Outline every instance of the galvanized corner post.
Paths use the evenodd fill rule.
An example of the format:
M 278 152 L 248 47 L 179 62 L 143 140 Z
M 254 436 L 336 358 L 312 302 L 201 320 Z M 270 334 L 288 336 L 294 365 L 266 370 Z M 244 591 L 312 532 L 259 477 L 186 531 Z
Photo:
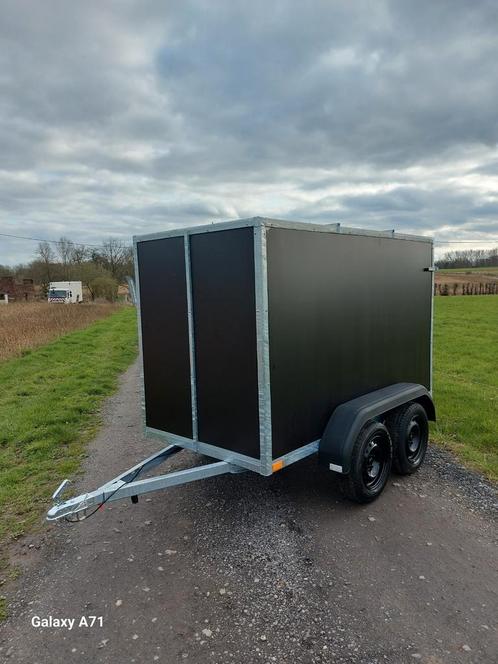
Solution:
M 187 300 L 188 324 L 189 346 L 190 372 L 191 396 L 192 418 L 192 436 L 193 440 L 198 441 L 198 426 L 197 403 L 196 374 L 195 351 L 193 303 L 192 288 L 191 263 L 190 246 L 190 237 L 187 231 L 184 236 L 185 265 Z
M 266 240 L 267 228 L 263 219 L 256 218 L 254 228 L 255 289 L 256 311 L 257 346 L 258 380 L 259 419 L 260 433 L 260 474 L 267 475 L 272 475 L 272 444 L 271 411 L 270 372 L 269 345 L 268 312 L 267 252 L 267 244 Z
M 147 427 L 146 420 L 145 390 L 144 373 L 143 351 L 142 336 L 141 308 L 140 295 L 140 282 L 138 258 L 138 244 L 136 238 L 133 238 L 134 256 L 135 282 L 136 286 L 136 304 L 137 316 L 138 338 L 139 362 L 140 402 L 141 400 L 142 425 L 143 433 L 146 434 Z

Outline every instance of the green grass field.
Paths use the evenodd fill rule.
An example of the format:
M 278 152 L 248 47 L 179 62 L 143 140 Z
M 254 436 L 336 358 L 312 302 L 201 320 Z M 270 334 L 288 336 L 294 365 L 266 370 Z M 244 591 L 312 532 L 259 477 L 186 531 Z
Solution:
M 0 545 L 28 530 L 46 508 L 50 494 L 62 479 L 70 476 L 79 468 L 86 442 L 95 434 L 100 422 L 99 409 L 104 398 L 116 389 L 118 377 L 134 359 L 137 349 L 135 308 L 128 307 L 83 329 L 68 334 L 49 344 L 27 352 L 21 357 L 0 363 L 0 409 L 2 426 L 0 432 Z
M 435 298 L 434 351 L 434 396 L 439 420 L 432 430 L 432 439 L 455 452 L 464 462 L 487 475 L 491 479 L 498 482 L 498 296 L 456 296 Z

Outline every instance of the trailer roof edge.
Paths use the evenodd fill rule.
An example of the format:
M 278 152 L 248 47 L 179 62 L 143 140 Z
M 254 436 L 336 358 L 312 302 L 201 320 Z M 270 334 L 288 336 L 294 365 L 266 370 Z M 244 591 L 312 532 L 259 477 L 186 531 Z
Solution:
M 267 218 L 263 218 L 263 222 L 265 226 L 270 227 L 286 228 L 299 230 L 340 234 L 357 235 L 384 238 L 389 238 L 419 241 L 430 243 L 434 242 L 433 237 L 420 235 L 400 233 L 393 230 L 380 231 L 378 230 L 344 226 L 336 222 L 328 224 L 318 224 L 310 222 L 304 222 Z
M 254 217 L 241 219 L 207 223 L 193 226 L 190 226 L 151 233 L 132 236 L 133 243 L 169 237 L 176 236 L 181 236 L 187 234 L 193 234 L 211 232 L 222 230 L 226 230 L 245 227 L 252 227 L 262 225 L 263 221 L 263 217 Z
M 383 231 L 343 226 L 339 223 L 323 224 L 283 220 L 258 216 L 254 217 L 220 222 L 208 223 L 194 226 L 179 228 L 151 233 L 132 236 L 133 244 L 140 242 L 178 236 L 227 230 L 248 227 L 256 227 L 261 226 L 292 229 L 301 231 L 354 235 L 417 241 L 433 244 L 434 239 L 428 236 L 400 233 L 391 230 Z

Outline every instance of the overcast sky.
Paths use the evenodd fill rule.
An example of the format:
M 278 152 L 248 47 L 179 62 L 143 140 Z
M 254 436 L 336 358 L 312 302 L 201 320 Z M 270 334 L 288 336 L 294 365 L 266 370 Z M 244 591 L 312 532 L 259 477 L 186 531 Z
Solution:
M 1 0 L 0 15 L 0 232 L 53 239 L 63 234 L 79 242 L 98 243 L 112 235 L 128 240 L 133 234 L 208 222 L 258 215 L 435 235 L 440 240 L 498 240 L 498 1 L 381 2 L 285 1 L 133 1 Z M 31 259 L 37 244 L 0 238 L 0 264 Z

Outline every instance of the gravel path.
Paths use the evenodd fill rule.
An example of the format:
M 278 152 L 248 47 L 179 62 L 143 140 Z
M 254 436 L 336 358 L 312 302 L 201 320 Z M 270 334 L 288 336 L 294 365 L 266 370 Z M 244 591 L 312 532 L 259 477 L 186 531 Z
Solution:
M 115 503 L 80 525 L 56 524 L 17 545 L 12 560 L 25 571 L 8 593 L 11 617 L 1 626 L 0 661 L 46 664 L 55 662 L 96 663 L 150 662 L 237 663 L 348 663 L 368 664 L 416 662 L 439 664 L 498 662 L 497 496 L 493 489 L 477 475 L 462 469 L 444 452 L 433 450 L 422 470 L 412 478 L 393 477 L 382 497 L 375 504 L 361 508 L 341 500 L 332 477 L 311 458 L 267 479 L 251 473 L 214 478 L 155 494 L 133 506 L 130 502 Z M 79 489 L 93 488 L 158 448 L 156 443 L 142 439 L 139 408 L 138 369 L 136 364 L 123 376 L 121 390 L 107 402 L 104 428 L 91 445 Z M 75 618 L 74 628 L 33 627 L 32 618 Z M 170 467 L 185 467 L 199 460 L 188 452 L 175 456 Z M 81 616 L 103 616 L 103 626 L 77 626 Z

